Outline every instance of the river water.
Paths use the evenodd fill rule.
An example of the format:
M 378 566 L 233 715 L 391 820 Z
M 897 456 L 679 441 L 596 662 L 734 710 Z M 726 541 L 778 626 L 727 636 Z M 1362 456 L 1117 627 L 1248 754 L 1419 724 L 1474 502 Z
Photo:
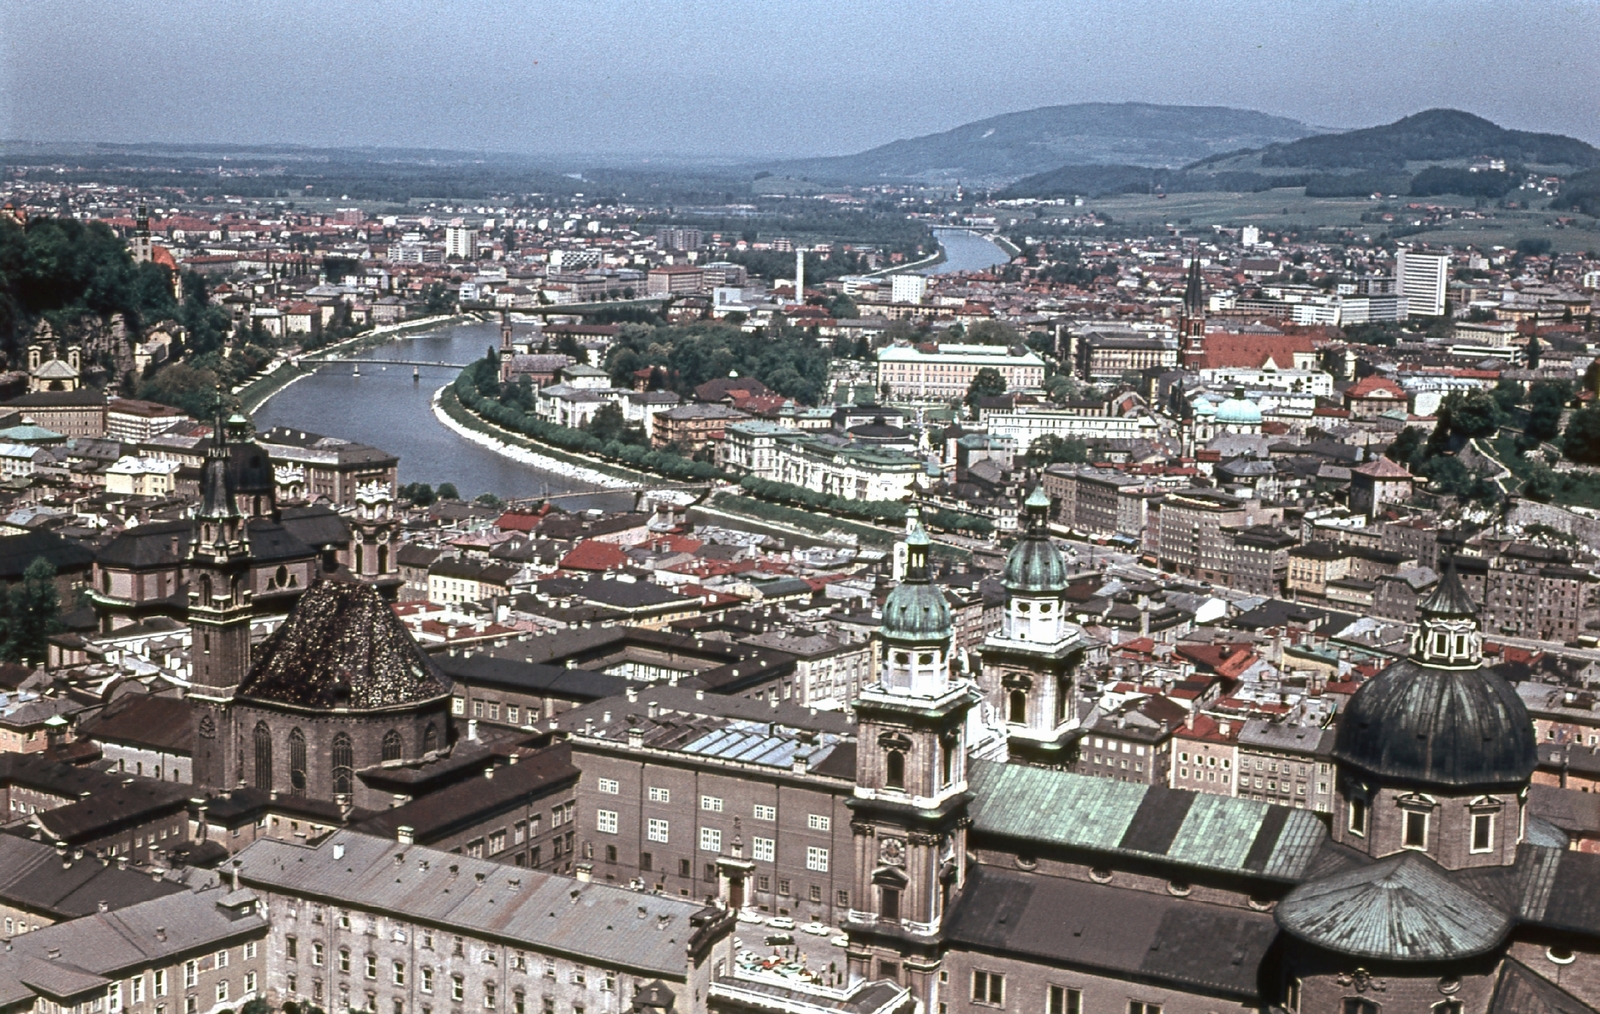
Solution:
M 279 425 L 368 444 L 399 456 L 399 482 L 453 483 L 465 498 L 488 492 L 504 498 L 558 496 L 556 504 L 571 511 L 585 508 L 622 509 L 632 503 L 632 494 L 599 493 L 599 487 L 554 470 L 545 470 L 510 460 L 462 438 L 441 424 L 430 410 L 433 391 L 454 379 L 457 367 L 420 366 L 417 380 L 410 365 L 382 365 L 375 360 L 406 360 L 465 364 L 481 357 L 499 342 L 498 323 L 470 323 L 405 337 L 346 357 L 365 361 L 357 378 L 350 364 L 326 364 L 273 397 L 255 413 L 255 424 L 263 429 Z M 1006 252 L 989 238 L 960 229 L 937 229 L 947 258 L 929 273 L 981 271 L 1009 260 Z
M 255 412 L 254 421 L 260 429 L 279 425 L 368 444 L 399 456 L 399 482 L 453 483 L 465 498 L 488 492 L 504 498 L 593 493 L 600 488 L 558 472 L 538 469 L 509 459 L 459 436 L 439 422 L 429 406 L 433 392 L 456 377 L 456 367 L 422 366 L 415 381 L 412 366 L 382 365 L 372 360 L 394 359 L 465 364 L 481 357 L 499 341 L 498 323 L 469 323 L 407 337 L 345 357 L 365 360 L 357 378 L 351 364 L 327 364 L 283 390 Z M 554 502 L 568 511 L 596 507 L 615 509 L 630 506 L 632 494 L 602 493 L 595 496 L 562 496 Z
M 1000 246 L 986 236 L 957 228 L 939 228 L 933 230 L 945 252 L 945 260 L 923 273 L 930 274 L 948 274 L 962 272 L 981 272 L 1010 260 L 1010 255 Z

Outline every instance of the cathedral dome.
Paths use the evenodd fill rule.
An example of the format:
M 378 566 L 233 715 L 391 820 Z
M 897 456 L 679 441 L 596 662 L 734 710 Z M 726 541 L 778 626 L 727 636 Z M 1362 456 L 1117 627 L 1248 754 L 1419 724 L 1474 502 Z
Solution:
M 1192 410 L 1195 417 L 1204 417 L 1215 416 L 1217 409 L 1210 399 L 1203 396 L 1192 401 Z
M 1242 391 L 1236 391 L 1233 397 L 1223 401 L 1216 411 L 1215 420 L 1217 425 L 1259 426 L 1262 422 L 1262 413 L 1256 405 L 1243 397 Z
M 890 592 L 883 607 L 881 632 L 886 639 L 923 642 L 946 640 L 952 635 L 953 623 L 951 612 L 942 589 L 929 583 L 927 567 L 928 536 L 918 521 L 907 538 L 908 562 L 905 580 Z
M 1482 788 L 1517 789 L 1527 784 L 1538 762 L 1533 723 L 1520 697 L 1504 679 L 1482 668 L 1475 609 L 1457 577 L 1453 559 L 1434 593 L 1419 606 L 1422 617 L 1411 657 L 1395 663 L 1357 690 L 1339 724 L 1334 753 L 1343 769 L 1391 783 L 1458 790 Z
M 1002 581 L 1009 592 L 1025 594 L 1058 593 L 1067 586 L 1067 572 L 1063 556 L 1049 538 L 1046 523 L 1050 502 L 1041 488 L 1036 488 L 1024 503 L 1028 521 L 1027 533 L 1010 552 L 1002 573 Z
M 373 585 L 356 582 L 321 581 L 304 594 L 281 627 L 262 644 L 249 674 L 237 691 L 240 698 L 318 710 L 340 708 L 355 711 L 407 706 L 440 699 L 451 691 L 451 681 L 420 648 Z

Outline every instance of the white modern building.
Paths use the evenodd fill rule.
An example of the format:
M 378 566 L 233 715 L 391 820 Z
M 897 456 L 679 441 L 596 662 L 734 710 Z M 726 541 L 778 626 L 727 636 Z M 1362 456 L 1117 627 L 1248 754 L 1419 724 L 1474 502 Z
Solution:
M 1449 257 L 1443 254 L 1425 253 L 1401 249 L 1396 256 L 1396 274 L 1398 294 L 1406 298 L 1409 316 L 1440 316 L 1445 313 L 1446 291 L 1449 272 Z
M 1157 439 L 1161 434 L 1160 424 L 1153 416 L 1146 414 L 1122 416 L 1077 414 L 1067 410 L 1020 406 L 1012 410 L 985 412 L 982 419 L 990 435 L 1012 438 L 1016 441 L 1019 453 L 1026 453 L 1035 439 L 1047 435 L 1088 440 L 1105 439 Z
M 925 275 L 910 273 L 899 273 L 891 276 L 891 297 L 893 302 L 921 304 L 926 297 L 928 280 Z
M 476 259 L 476 230 L 463 225 L 448 225 L 445 229 L 445 257 L 466 260 Z

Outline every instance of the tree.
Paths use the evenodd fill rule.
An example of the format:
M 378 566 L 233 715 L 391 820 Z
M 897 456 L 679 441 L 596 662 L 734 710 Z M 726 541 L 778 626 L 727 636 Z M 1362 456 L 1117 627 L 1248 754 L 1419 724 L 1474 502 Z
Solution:
M 23 579 L 9 591 L 6 601 L 5 640 L 0 652 L 8 660 L 34 665 L 42 663 L 47 654 L 49 636 L 60 630 L 59 616 L 60 602 L 55 583 L 56 569 L 49 561 L 41 557 L 31 562 L 24 572 Z
M 485 492 L 474 498 L 474 503 L 496 509 L 504 508 L 504 501 L 493 493 Z
M 399 493 L 402 498 L 408 500 L 417 506 L 429 506 L 436 500 L 436 495 L 431 485 L 424 483 L 411 483 L 399 488 Z
M 972 344 L 1001 345 L 1013 345 L 1018 339 L 1017 332 L 1009 325 L 999 320 L 979 320 L 971 325 L 966 331 L 966 342 Z
M 461 500 L 459 492 L 453 483 L 446 482 L 440 484 L 437 490 L 437 497 L 441 500 Z
M 1033 439 L 1025 459 L 1029 466 L 1035 468 L 1057 463 L 1087 463 L 1089 459 L 1088 446 L 1082 439 L 1074 437 L 1063 437 L 1053 434 L 1046 434 Z
M 998 370 L 992 367 L 982 367 L 970 382 L 967 394 L 967 404 L 975 408 L 980 398 L 999 397 L 1007 392 L 1007 383 Z
M 1569 420 L 1562 442 L 1564 453 L 1572 460 L 1586 464 L 1600 464 L 1600 408 L 1590 407 L 1574 413 Z
M 1421 429 L 1411 426 L 1406 426 L 1398 434 L 1384 454 L 1392 460 L 1403 465 L 1410 465 L 1418 458 L 1424 442 Z
M 1564 381 L 1540 381 L 1531 386 L 1528 397 L 1529 411 L 1525 433 L 1529 440 L 1539 442 L 1552 440 L 1558 435 L 1561 416 L 1573 393 L 1570 383 Z
M 1518 382 L 1505 378 L 1501 378 L 1491 393 L 1496 405 L 1502 414 L 1510 414 L 1521 402 L 1525 392 Z
M 584 429 L 600 441 L 608 443 L 615 442 L 642 446 L 647 443 L 642 426 L 628 423 L 619 402 L 608 402 L 599 408 Z

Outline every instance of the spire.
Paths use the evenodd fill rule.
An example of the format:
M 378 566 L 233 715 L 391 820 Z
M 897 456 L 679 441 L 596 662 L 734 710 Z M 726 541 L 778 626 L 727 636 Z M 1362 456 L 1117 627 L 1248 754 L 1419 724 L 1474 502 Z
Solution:
M 1445 573 L 1431 594 L 1418 605 L 1419 611 L 1424 618 L 1450 618 L 1477 617 L 1477 610 L 1458 576 L 1455 556 L 1451 555 L 1448 559 Z
M 1481 666 L 1482 658 L 1481 630 L 1477 616 L 1477 610 L 1457 574 L 1455 556 L 1448 559 L 1445 573 L 1431 594 L 1419 604 L 1419 623 L 1412 647 L 1412 659 L 1426 667 L 1465 670 L 1475 670 Z
M 906 539 L 907 551 L 907 565 L 904 583 L 926 584 L 929 580 L 928 559 L 930 540 L 919 518 L 914 518 L 911 523 L 911 527 Z
M 213 413 L 213 438 L 202 467 L 201 488 L 202 500 L 198 516 L 209 519 L 238 518 L 239 513 L 230 474 L 228 439 L 230 427 L 224 416 L 224 404 L 219 383 Z
M 1184 300 L 1186 314 L 1192 317 L 1203 316 L 1205 308 L 1202 276 L 1198 249 L 1196 246 L 1191 255 Z

